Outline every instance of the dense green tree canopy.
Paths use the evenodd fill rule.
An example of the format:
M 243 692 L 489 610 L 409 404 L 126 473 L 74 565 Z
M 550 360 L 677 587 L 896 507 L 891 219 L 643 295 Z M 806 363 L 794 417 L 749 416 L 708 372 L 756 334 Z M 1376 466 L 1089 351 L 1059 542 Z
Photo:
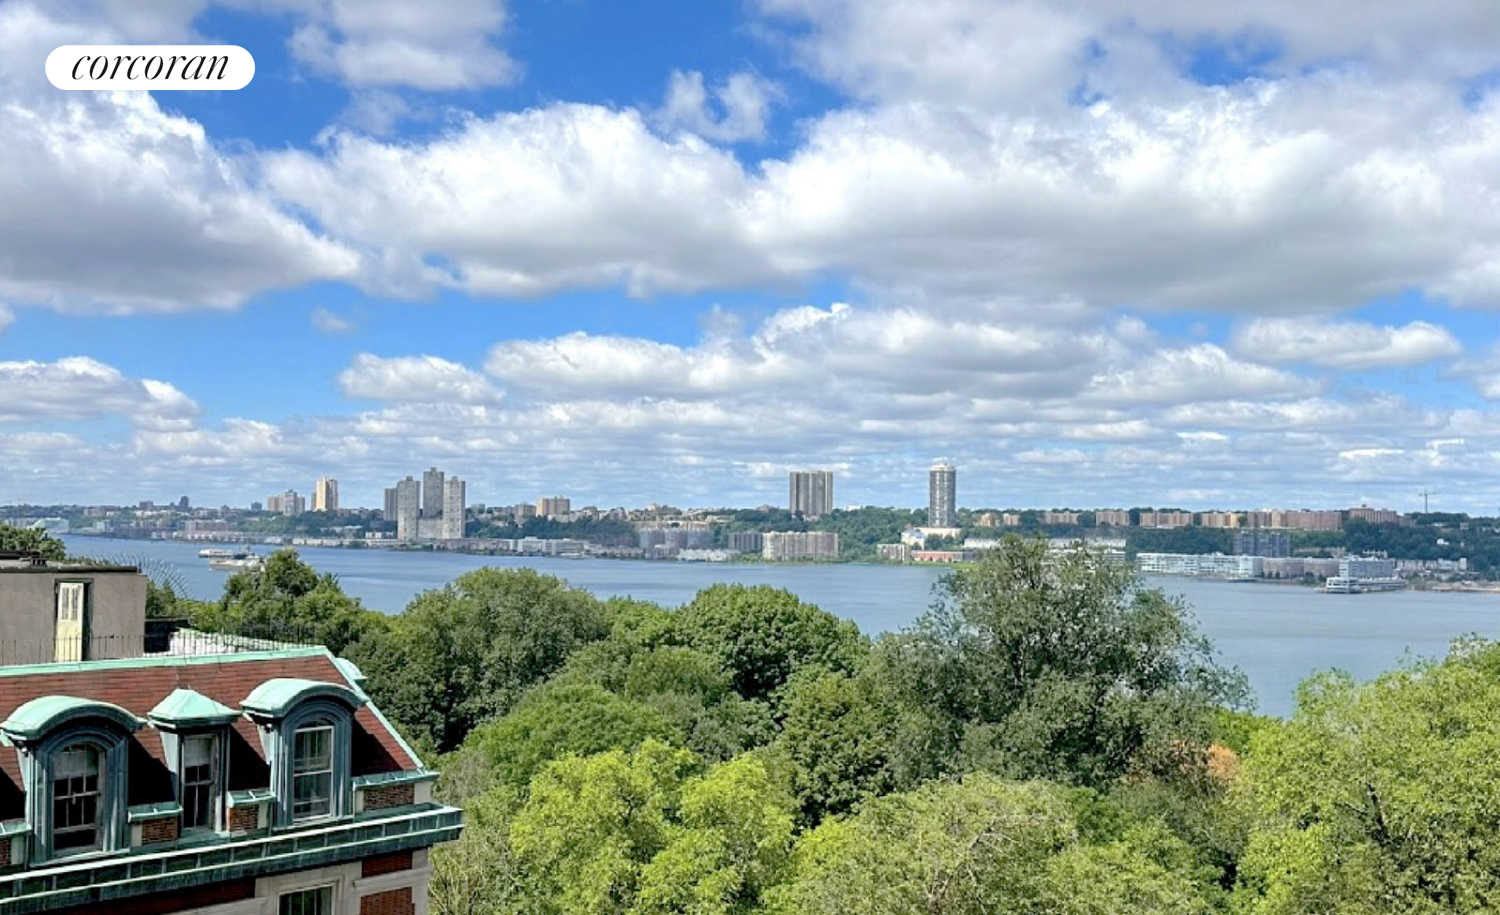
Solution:
M 376 631 L 349 651 L 370 679 L 371 692 L 385 711 L 422 739 L 443 750 L 453 749 L 478 723 L 509 711 L 525 691 L 559 670 L 572 650 L 606 635 L 607 625 L 602 605 L 587 592 L 567 587 L 561 580 L 526 569 L 485 568 L 464 574 L 446 587 L 420 594 L 386 631 Z
M 977 773 L 959 782 L 936 782 L 910 792 L 872 800 L 847 820 L 830 820 L 797 842 L 793 876 L 770 893 L 774 915 L 972 915 L 991 913 L 1082 915 L 1206 913 L 1208 907 L 1195 882 L 1191 851 L 1156 827 L 1136 827 L 1125 840 L 1095 847 L 1082 843 L 1070 808 L 1056 788 L 1039 783 L 1008 782 Z
M 680 741 L 683 735 L 660 713 L 648 704 L 616 695 L 595 684 L 551 681 L 532 691 L 507 715 L 478 727 L 467 739 L 464 747 L 480 754 L 491 777 L 517 791 L 524 791 L 534 774 L 550 761 L 566 755 L 585 755 L 613 749 L 633 749 L 648 738 Z
M 529 798 L 510 826 L 509 839 L 517 860 L 526 870 L 532 912 L 542 915 L 664 915 L 682 912 L 722 915 L 756 912 L 762 893 L 779 879 L 793 840 L 790 801 L 778 792 L 759 761 L 747 756 L 706 771 L 693 754 L 649 740 L 631 755 L 620 751 L 555 761 L 533 780 Z
M 868 653 L 868 642 L 855 625 L 801 601 L 789 591 L 769 587 L 720 584 L 700 591 L 695 599 L 677 611 L 676 623 L 682 641 L 721 660 L 730 675 L 733 687 L 744 699 L 772 700 L 793 673 L 806 668 L 853 671 Z
M 1345 675 L 1332 673 L 1312 679 L 1299 690 L 1297 714 L 1284 727 L 1262 729 L 1253 740 L 1246 771 L 1260 821 L 1241 864 L 1243 908 L 1257 915 L 1285 915 L 1308 912 L 1419 914 L 1492 912 L 1500 908 L 1500 717 L 1500 646 L 1461 641 L 1444 663 L 1412 666 L 1361 686 Z
M 1216 665 L 1209 642 L 1196 631 L 1185 607 L 1157 590 L 1143 588 L 1133 572 L 1083 548 L 1052 553 L 1044 540 L 1010 537 L 973 567 L 952 572 L 941 584 L 941 598 L 912 631 L 882 641 L 882 658 L 906 703 L 926 709 L 933 742 L 922 750 L 963 768 L 987 768 L 1025 778 L 1042 777 L 1087 784 L 1105 784 L 1183 740 L 1206 743 L 1216 706 L 1239 702 L 1246 692 L 1243 677 Z

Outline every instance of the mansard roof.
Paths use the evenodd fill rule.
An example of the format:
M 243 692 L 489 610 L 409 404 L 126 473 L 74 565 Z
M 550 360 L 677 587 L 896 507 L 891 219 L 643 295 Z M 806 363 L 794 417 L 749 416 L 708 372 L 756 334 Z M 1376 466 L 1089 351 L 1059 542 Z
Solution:
M 353 710 L 351 734 L 351 776 L 361 776 L 421 770 L 420 760 L 368 701 L 334 657 L 322 647 L 195 657 L 171 657 L 0 668 L 0 733 L 23 742 L 84 714 L 105 714 L 133 733 L 130 750 L 130 806 L 168 801 L 173 798 L 165 748 L 159 730 L 143 726 L 152 717 L 168 728 L 174 723 L 222 709 L 230 715 L 220 719 L 229 725 L 229 790 L 263 789 L 269 786 L 269 766 L 255 722 L 235 710 L 264 686 L 257 708 L 286 708 L 285 702 L 316 694 L 342 697 Z M 17 750 L 0 746 L 0 822 L 24 816 L 24 788 Z

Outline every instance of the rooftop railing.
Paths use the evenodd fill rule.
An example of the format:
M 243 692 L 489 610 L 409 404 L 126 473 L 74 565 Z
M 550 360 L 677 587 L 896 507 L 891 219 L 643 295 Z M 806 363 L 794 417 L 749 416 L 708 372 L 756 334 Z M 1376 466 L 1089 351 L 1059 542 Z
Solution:
M 280 625 L 242 626 L 231 632 L 208 632 L 170 624 L 177 621 L 154 621 L 148 621 L 148 632 L 137 635 L 96 635 L 47 639 L 0 639 L 0 667 L 54 663 L 74 663 L 83 661 L 165 657 L 198 657 L 274 650 L 297 647 L 315 647 L 322 644 L 309 628 Z

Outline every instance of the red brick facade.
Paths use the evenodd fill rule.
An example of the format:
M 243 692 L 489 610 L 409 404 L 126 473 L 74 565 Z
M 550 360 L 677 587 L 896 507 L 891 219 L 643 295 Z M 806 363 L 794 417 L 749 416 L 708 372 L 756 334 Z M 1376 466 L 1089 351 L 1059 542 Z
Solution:
M 362 877 L 367 879 L 375 876 L 412 869 L 413 857 L 411 852 L 401 852 L 392 854 L 364 859 L 361 863 Z
M 360 915 L 414 915 L 415 911 L 412 888 L 407 887 L 399 889 L 368 895 L 361 897 L 359 911 Z
M 103 911 L 113 915 L 161 915 L 254 898 L 255 879 L 245 879 L 196 888 L 58 910 L 51 915 L 100 915 Z
M 414 785 L 406 784 L 378 786 L 365 789 L 363 793 L 365 809 L 370 810 L 406 806 L 414 803 Z
M 179 827 L 178 820 L 174 817 L 147 820 L 142 825 L 142 844 L 147 845 L 177 840 L 179 833 Z
M 231 808 L 229 812 L 229 831 L 234 833 L 253 831 L 258 827 L 259 807 L 253 805 Z
M 14 840 L 9 838 L 0 838 L 0 869 L 8 868 L 11 863 L 11 850 Z

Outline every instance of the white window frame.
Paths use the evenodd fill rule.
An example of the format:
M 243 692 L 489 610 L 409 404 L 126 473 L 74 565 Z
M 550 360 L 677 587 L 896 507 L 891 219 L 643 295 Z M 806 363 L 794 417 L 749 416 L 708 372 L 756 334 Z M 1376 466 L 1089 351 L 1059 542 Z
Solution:
M 285 890 L 276 895 L 275 915 L 337 915 L 337 907 L 338 899 L 337 884 L 322 884 L 322 885 Z M 310 909 L 306 907 L 306 898 L 310 894 L 321 894 L 321 904 L 316 904 L 316 908 Z M 295 897 L 304 897 L 302 904 L 289 910 L 287 903 L 293 902 Z
M 106 763 L 106 752 L 92 742 L 69 743 L 54 751 L 50 770 L 52 815 L 51 826 L 51 844 L 54 856 L 59 857 L 101 851 L 104 847 L 104 825 L 106 797 L 105 767 Z M 59 800 L 93 797 L 92 841 L 85 845 L 59 847 L 58 840 L 59 835 L 83 833 L 85 826 L 59 826 L 57 814 Z M 84 790 L 76 793 L 59 794 L 58 781 L 64 776 L 69 782 L 76 778 L 89 779 L 86 767 L 84 774 L 62 776 L 60 770 L 64 756 L 75 751 L 85 751 L 93 756 L 93 791 Z
M 337 731 L 333 723 L 320 720 L 297 726 L 291 734 L 290 758 L 292 770 L 292 793 L 289 806 L 293 823 L 325 818 L 333 815 L 336 808 L 334 793 L 336 789 L 334 783 L 335 761 Z M 301 759 L 297 753 L 299 739 L 304 733 L 321 732 L 325 743 L 323 765 L 319 768 L 301 769 Z M 327 789 L 321 794 L 322 809 L 314 812 L 300 812 L 297 787 L 301 780 L 323 778 Z
M 179 801 L 182 808 L 181 821 L 183 833 L 203 833 L 221 830 L 221 820 L 222 792 L 220 786 L 220 771 L 219 758 L 221 754 L 220 734 L 215 733 L 194 733 L 181 736 L 179 774 L 180 794 Z M 208 781 L 189 782 L 188 747 L 204 740 L 208 745 Z M 207 822 L 189 825 L 190 811 L 194 809 L 190 803 L 189 788 L 206 786 L 208 793 Z

